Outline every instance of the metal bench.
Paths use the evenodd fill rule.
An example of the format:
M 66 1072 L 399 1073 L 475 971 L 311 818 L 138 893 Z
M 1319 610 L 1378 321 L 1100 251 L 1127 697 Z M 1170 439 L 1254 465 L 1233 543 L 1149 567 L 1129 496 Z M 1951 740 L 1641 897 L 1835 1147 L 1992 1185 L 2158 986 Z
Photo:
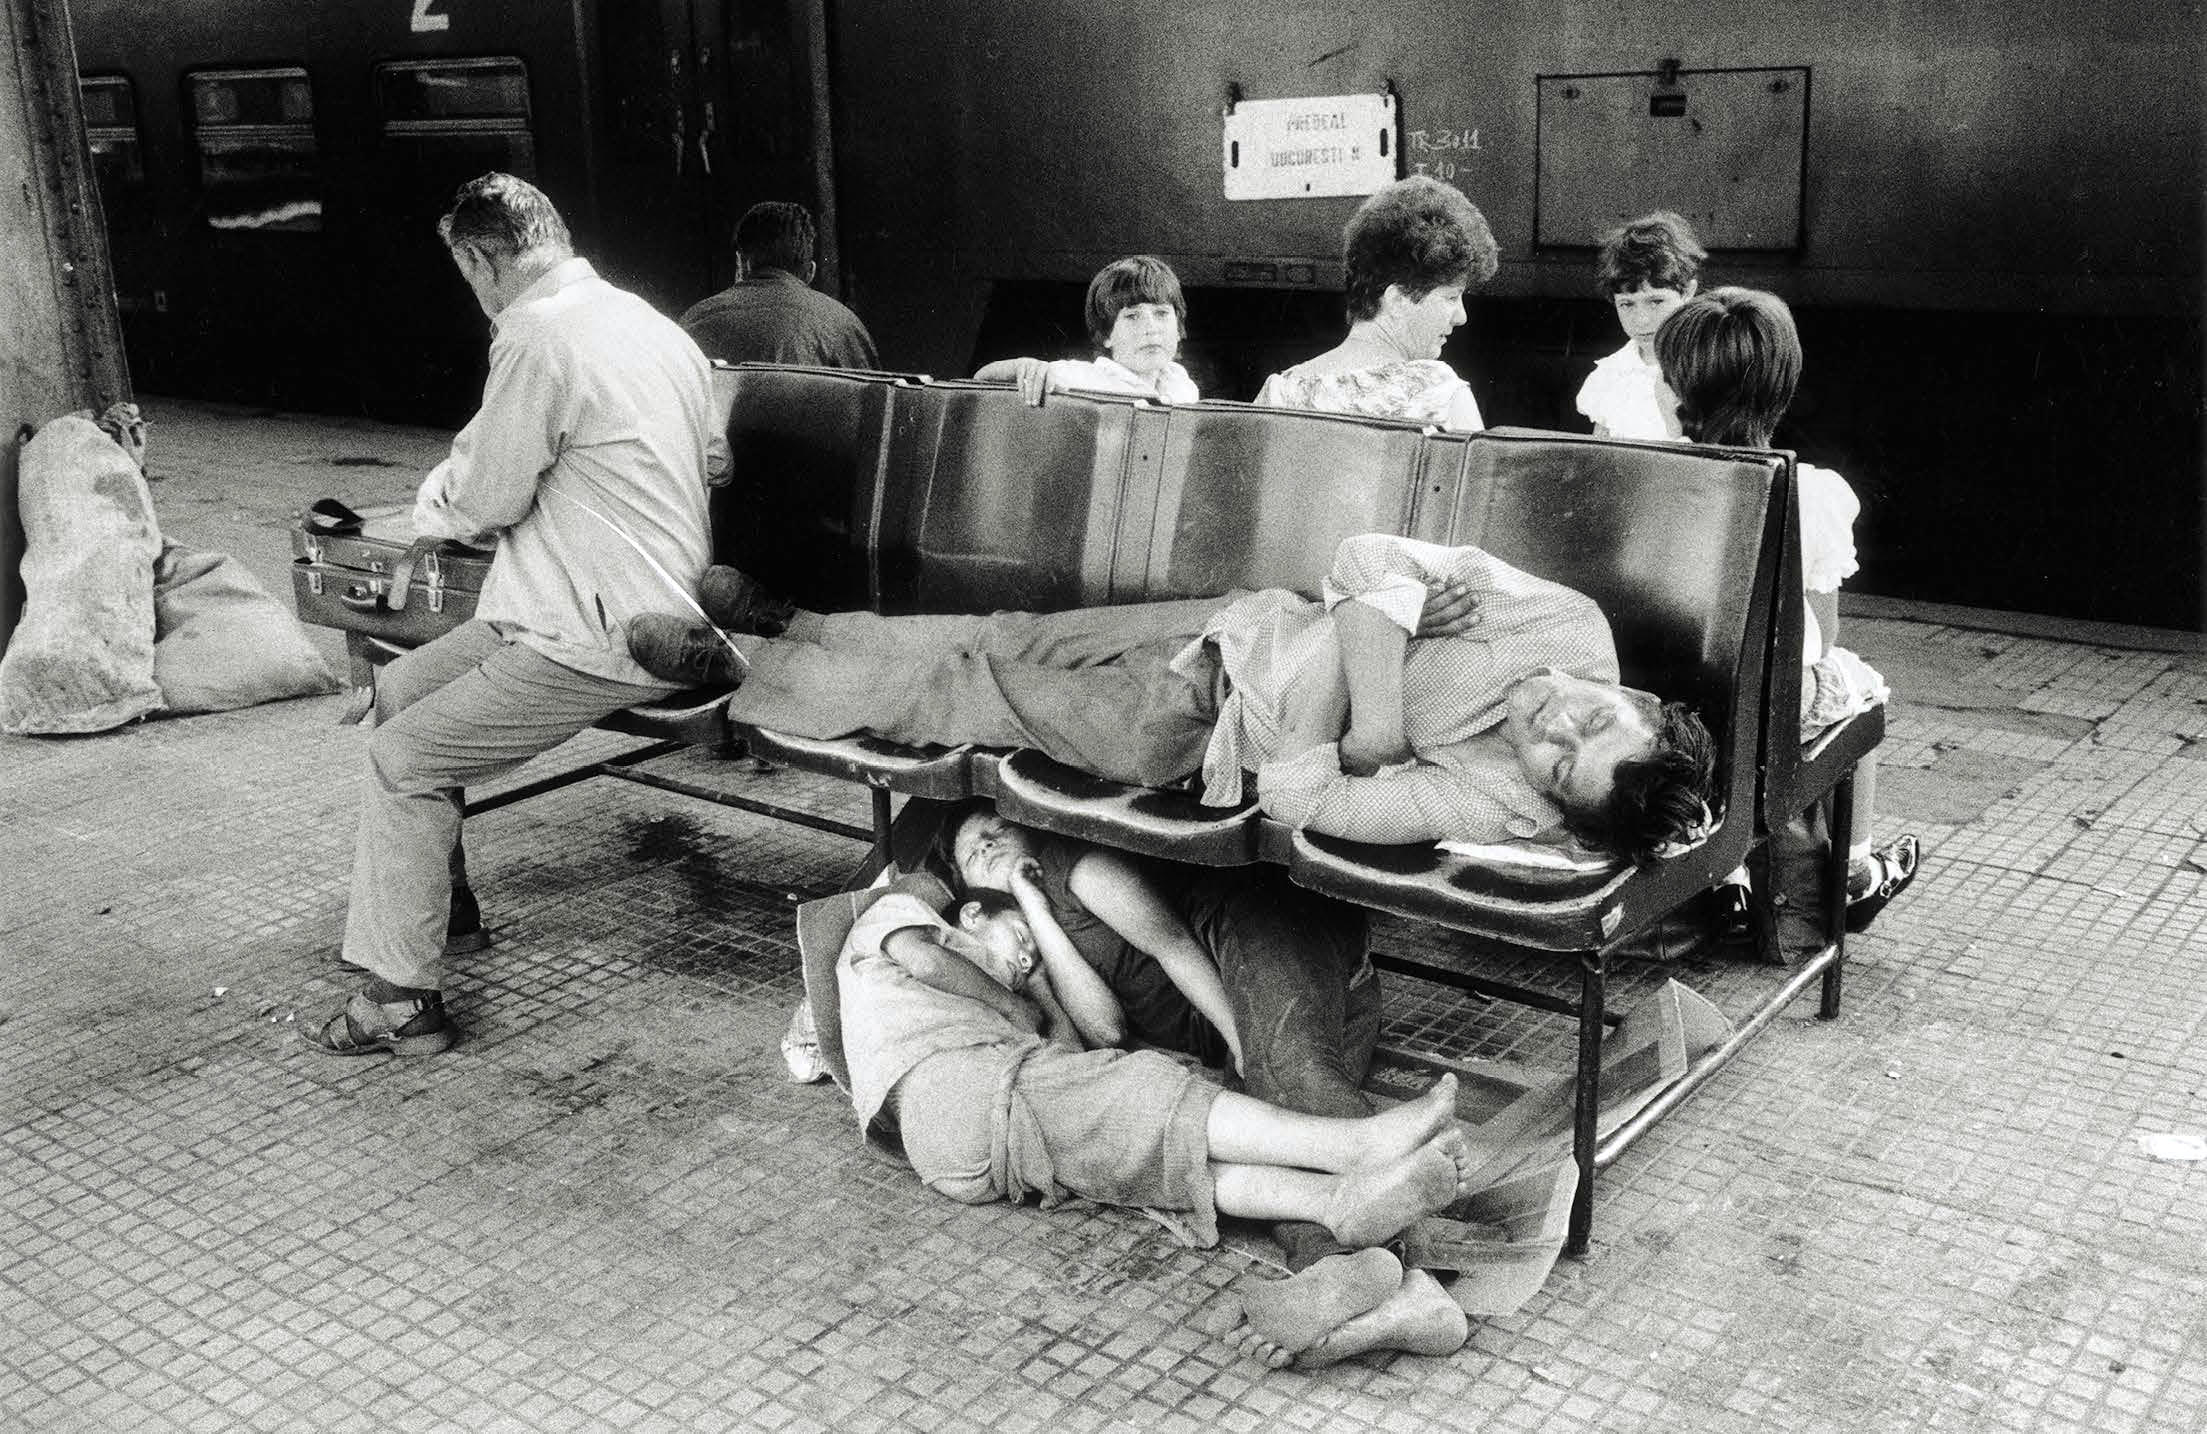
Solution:
M 492 799 L 488 807 L 592 775 L 619 776 L 872 841 L 864 878 L 889 860 L 893 794 L 936 800 L 989 796 L 1010 819 L 1134 852 L 1202 864 L 1280 863 L 1304 887 L 1470 934 L 1480 945 L 1565 963 L 1579 975 L 1575 1001 L 1439 966 L 1391 960 L 1393 969 L 1572 1016 L 1578 1021 L 1575 1153 L 1581 1172 L 1567 1249 L 1582 1253 L 1590 1233 L 1594 1176 L 1723 1066 L 1815 979 L 1824 981 L 1823 1016 L 1836 1015 L 1843 944 L 1829 895 L 1833 940 L 1738 1021 L 1735 1034 L 1629 1121 L 1599 1136 L 1599 1056 L 1612 958 L 1634 935 L 1733 868 L 1782 817 L 1838 791 L 1883 726 L 1869 713 L 1805 751 L 1798 740 L 1799 557 L 1792 463 L 1786 454 L 1643 445 L 1515 430 L 1451 436 L 1404 424 L 1213 403 L 1176 407 L 1064 394 L 1033 410 L 1005 386 L 746 364 L 728 373 L 734 481 L 715 497 L 716 552 L 811 606 L 897 612 L 1043 611 L 1274 586 L 1314 592 L 1341 538 L 1373 530 L 1479 547 L 1592 596 L 1611 621 L 1627 682 L 1695 703 L 1719 741 L 1719 822 L 1707 841 L 1683 856 L 1636 869 L 1543 873 L 1499 869 L 1425 845 L 1381 848 L 1289 829 L 1254 808 L 1208 809 L 1187 793 L 1120 786 L 1029 753 L 966 747 L 911 748 L 874 738 L 815 739 L 728 724 L 724 696 L 694 692 L 602 724 L 659 739 L 651 747 Z M 868 829 L 637 771 L 637 763 L 685 743 L 707 743 L 867 786 L 873 797 Z
M 1592 1177 L 1708 1078 L 1814 980 L 1825 981 L 1824 1015 L 1835 1014 L 1843 946 L 1836 940 L 1791 973 L 1677 1084 L 1605 1139 L 1597 1138 L 1598 1058 L 1611 959 L 1632 936 L 1740 863 L 1782 804 L 1839 788 L 1877 729 L 1862 719 L 1797 763 L 1798 663 L 1773 657 L 1799 648 L 1798 552 L 1791 459 L 1783 454 L 1640 445 L 1515 430 L 1449 436 L 1406 425 L 1215 403 L 1177 407 L 1060 394 L 1036 411 L 1000 387 L 918 380 L 893 391 L 892 448 L 871 529 L 873 551 L 846 555 L 869 570 L 876 611 L 1036 610 L 1189 596 L 1263 585 L 1314 591 L 1341 537 L 1375 530 L 1480 547 L 1592 595 L 1612 621 L 1628 682 L 1695 702 L 1719 739 L 1721 821 L 1693 853 L 1645 868 L 1551 875 L 1499 870 L 1428 847 L 1374 847 L 1286 829 L 1253 808 L 1207 809 L 1186 793 L 1121 787 L 1030 753 L 959 748 L 922 755 L 869 739 L 816 742 L 738 731 L 757 751 L 893 792 L 931 797 L 992 796 L 1010 819 L 1140 853 L 1207 864 L 1283 863 L 1297 883 L 1372 907 L 1451 927 L 1494 947 L 1571 963 L 1579 977 L 1576 1002 L 1432 966 L 1394 963 L 1417 975 L 1573 1015 L 1579 1022 L 1578 1192 L 1569 1248 L 1583 1250 L 1591 1225 Z M 739 406 L 731 428 L 777 423 L 774 412 Z M 885 800 L 876 848 L 887 849 Z

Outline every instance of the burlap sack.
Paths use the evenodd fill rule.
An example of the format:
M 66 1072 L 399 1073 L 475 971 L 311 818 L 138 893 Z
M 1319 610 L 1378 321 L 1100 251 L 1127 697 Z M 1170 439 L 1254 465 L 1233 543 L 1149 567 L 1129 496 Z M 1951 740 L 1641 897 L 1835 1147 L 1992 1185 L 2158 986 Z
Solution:
M 89 418 L 66 416 L 48 422 L 23 449 L 18 500 L 26 545 L 20 566 L 26 597 L 20 621 L 0 662 L 0 731 L 16 734 L 84 733 L 105 730 L 138 719 L 162 704 L 152 671 L 155 628 L 152 571 L 161 542 L 146 484 L 133 458 Z
M 153 677 L 169 715 L 226 711 L 265 702 L 335 692 L 339 684 L 328 663 L 313 646 L 291 610 L 274 600 L 244 565 L 223 554 L 191 550 L 169 542 L 162 549 L 153 572 L 156 630 Z

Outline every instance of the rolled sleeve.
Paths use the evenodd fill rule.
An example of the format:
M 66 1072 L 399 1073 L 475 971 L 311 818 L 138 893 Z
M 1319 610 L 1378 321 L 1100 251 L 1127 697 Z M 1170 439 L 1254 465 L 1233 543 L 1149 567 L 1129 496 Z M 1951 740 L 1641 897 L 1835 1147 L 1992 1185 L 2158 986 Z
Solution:
M 916 897 L 901 891 L 883 896 L 860 914 L 845 939 L 845 950 L 853 961 L 869 958 L 886 958 L 885 947 L 888 938 L 900 930 L 923 928 L 932 936 L 942 937 L 951 930 L 937 913 Z
M 1323 584 L 1322 596 L 1328 612 L 1346 600 L 1365 603 L 1407 633 L 1416 632 L 1430 588 L 1445 579 L 1460 551 L 1384 534 L 1368 534 L 1346 538 L 1337 549 L 1334 562 Z

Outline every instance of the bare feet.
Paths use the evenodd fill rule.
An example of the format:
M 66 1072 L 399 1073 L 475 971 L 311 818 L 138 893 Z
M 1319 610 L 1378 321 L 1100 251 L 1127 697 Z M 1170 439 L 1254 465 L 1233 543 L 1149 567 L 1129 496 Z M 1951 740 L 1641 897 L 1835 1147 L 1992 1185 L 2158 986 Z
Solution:
M 1276 1280 L 1245 1279 L 1240 1285 L 1244 1320 L 1225 1338 L 1239 1351 L 1276 1369 L 1348 1321 L 1374 1311 L 1398 1294 L 1404 1270 L 1396 1256 L 1383 1249 L 1366 1249 L 1322 1258 L 1295 1275 Z
M 1344 1244 L 1354 1247 L 1374 1246 L 1387 1241 L 1422 1216 L 1437 1212 L 1461 1196 L 1473 1162 L 1463 1131 L 1452 1126 L 1413 1151 L 1388 1163 L 1359 1166 L 1337 1176 L 1322 1223 Z
M 1369 1117 L 1358 1123 L 1364 1147 L 1357 1164 L 1377 1164 L 1393 1161 L 1413 1151 L 1456 1124 L 1457 1078 L 1452 1072 L 1441 1076 L 1425 1094 Z
M 1297 1368 L 1317 1368 L 1371 1350 L 1399 1350 L 1432 1357 L 1448 1356 L 1463 1346 L 1468 1337 L 1469 1323 L 1463 1311 L 1426 1270 L 1407 1270 L 1396 1292 L 1378 1307 L 1344 1322 L 1295 1356 Z

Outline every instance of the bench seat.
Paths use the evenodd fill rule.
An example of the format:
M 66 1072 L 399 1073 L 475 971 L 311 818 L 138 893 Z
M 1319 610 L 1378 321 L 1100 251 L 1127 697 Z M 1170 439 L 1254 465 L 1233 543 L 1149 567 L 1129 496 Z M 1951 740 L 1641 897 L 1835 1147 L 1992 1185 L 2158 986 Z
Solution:
M 1504 868 L 1442 850 L 1433 844 L 1375 845 L 1319 835 L 1306 830 L 1289 833 L 1289 875 L 1297 885 L 1356 904 L 1457 929 L 1502 936 L 1517 944 L 1549 951 L 1582 951 L 1605 944 L 1600 928 L 1602 911 L 1623 891 L 1633 873 L 1622 865 L 1594 871 L 1549 872 L 1523 868 Z
M 998 811 L 1009 820 L 1142 855 L 1206 866 L 1250 865 L 1261 859 L 1258 810 L 1252 800 L 1231 808 L 1204 806 L 1194 793 L 1125 785 L 1083 772 L 1029 749 L 1008 754 L 996 767 L 994 788 Z
M 731 733 L 726 713 L 732 689 L 707 687 L 688 689 L 611 714 L 594 725 L 604 729 L 661 741 L 672 741 L 711 748 L 725 745 Z
M 912 747 L 868 735 L 827 739 L 806 737 L 740 724 L 733 729 L 755 756 L 784 766 L 854 782 L 878 790 L 934 800 L 958 800 L 974 794 L 972 764 L 978 749 L 969 745 Z
M 1550 953 L 1591 953 L 1641 929 L 1726 873 L 1744 857 L 1750 840 L 1745 819 L 1723 823 L 1709 841 L 1682 857 L 1641 869 L 1620 865 L 1558 869 L 1457 854 L 1431 844 L 1375 845 L 1281 827 L 1286 866 L 1297 885 L 1361 905 L 1441 925 L 1496 943 Z

